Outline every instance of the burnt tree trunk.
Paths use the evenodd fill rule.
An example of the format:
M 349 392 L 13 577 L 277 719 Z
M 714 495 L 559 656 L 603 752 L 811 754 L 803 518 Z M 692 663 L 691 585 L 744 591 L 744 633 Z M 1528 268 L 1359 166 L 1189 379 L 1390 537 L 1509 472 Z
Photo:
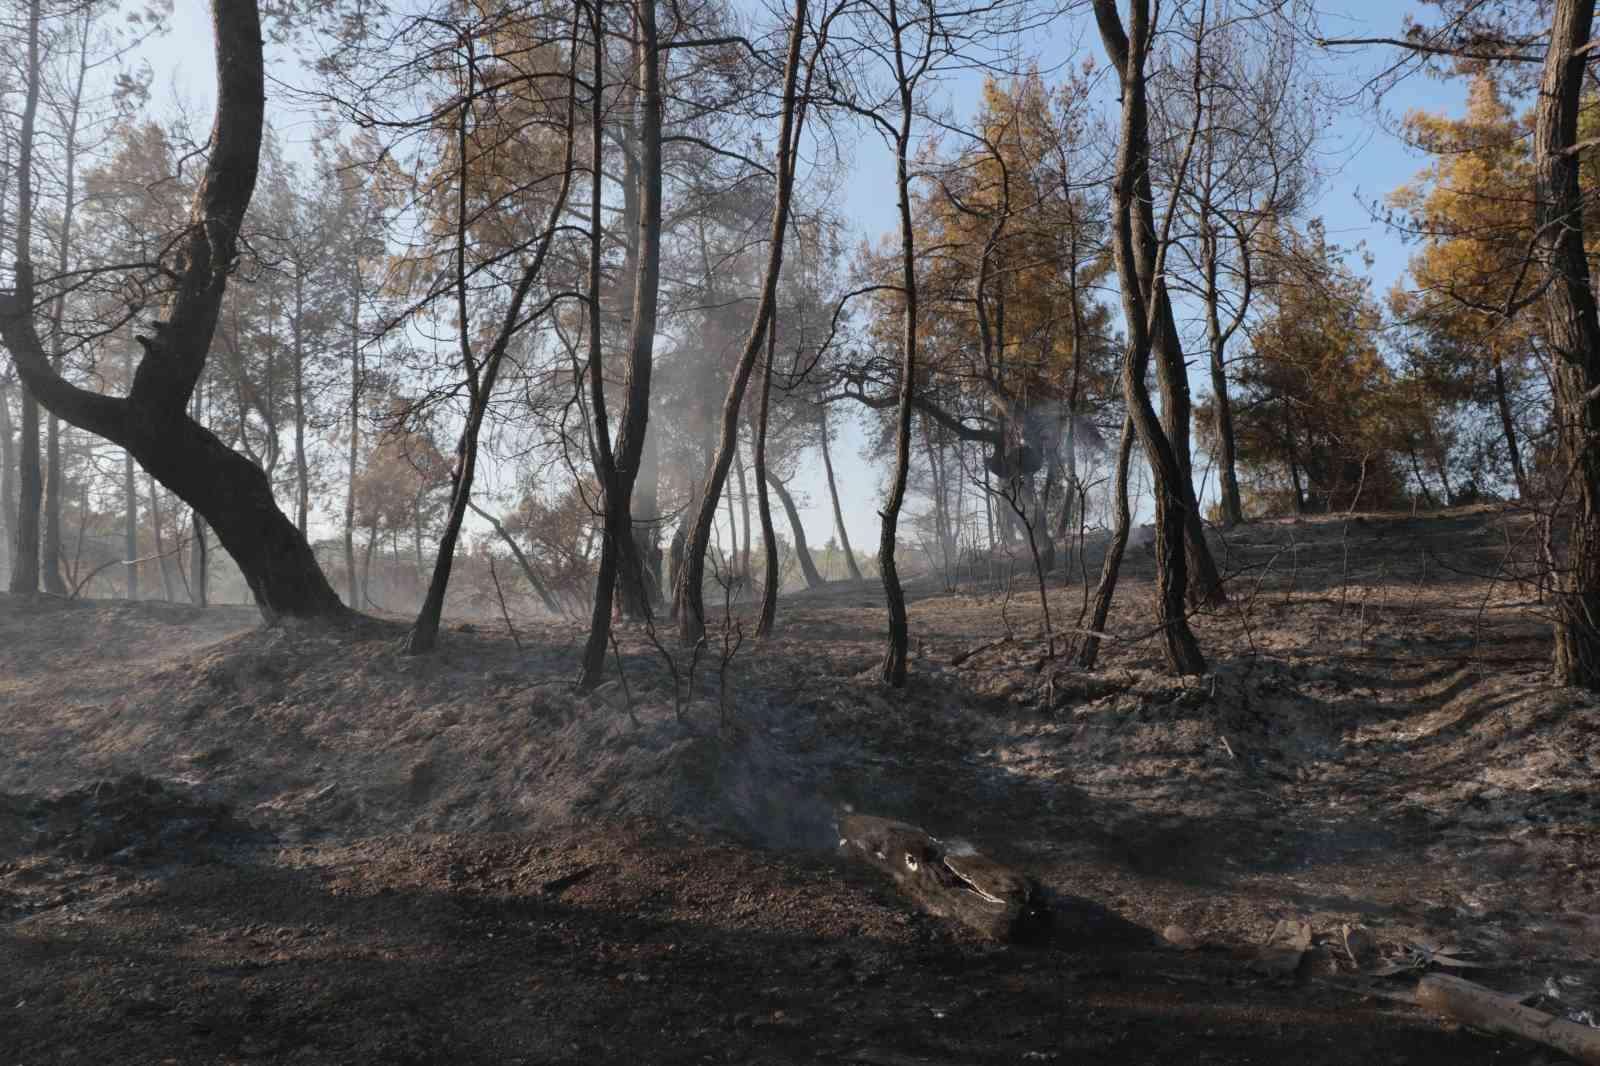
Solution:
M 14 291 L 0 297 L 0 337 L 14 356 L 20 375 L 42 404 L 67 421 L 124 447 L 155 477 L 203 515 L 238 564 L 264 616 L 342 616 L 345 610 L 321 571 L 303 534 L 280 512 L 265 473 L 188 416 L 186 410 L 210 348 L 229 271 L 236 257 L 240 224 L 254 189 L 263 124 L 264 86 L 261 27 L 257 7 L 251 0 L 214 0 L 218 104 L 205 171 L 194 200 L 189 228 L 178 244 L 174 291 L 152 329 L 126 399 L 109 397 L 78 388 L 57 375 L 39 337 L 35 316 L 37 297 L 27 229 L 32 211 L 32 119 L 24 121 L 19 154 L 19 226 Z M 30 48 L 30 70 L 38 71 L 36 34 Z
M 1119 75 L 1122 91 L 1122 108 L 1113 192 L 1113 244 L 1129 340 L 1121 374 L 1128 410 L 1152 470 L 1156 525 L 1157 613 L 1170 666 L 1180 675 L 1201 674 L 1207 668 L 1186 616 L 1186 513 L 1193 503 L 1192 488 L 1185 492 L 1188 474 L 1154 409 L 1145 380 L 1156 332 L 1165 329 L 1162 286 L 1149 177 L 1150 156 L 1145 64 L 1153 36 L 1148 0 L 1129 0 L 1129 26 L 1125 31 L 1114 0 L 1094 0 L 1095 15 L 1108 54 Z
M 603 679 L 612 623 L 611 615 L 620 571 L 631 571 L 626 580 L 642 588 L 638 553 L 634 550 L 631 499 L 647 430 L 660 275 L 662 187 L 661 157 L 663 109 L 660 48 L 653 0 L 639 0 L 635 8 L 635 68 L 638 72 L 639 129 L 637 149 L 639 180 L 638 254 L 623 402 L 614 448 L 609 434 L 599 334 L 601 277 L 603 145 L 603 107 L 591 107 L 590 329 L 591 333 L 588 370 L 595 444 L 595 473 L 603 491 L 602 539 L 590 625 L 578 686 L 590 690 Z M 600 98 L 599 71 L 605 63 L 602 3 L 590 5 L 595 50 L 594 97 Z
M 756 634 L 759 639 L 770 636 L 774 627 L 779 591 L 780 573 L 776 535 L 771 513 L 767 482 L 766 449 L 777 323 L 775 315 L 768 328 L 766 359 L 763 368 L 755 425 L 753 455 L 753 474 L 757 492 L 758 514 L 762 532 L 764 551 L 764 568 L 762 604 Z
M 1503 364 L 1497 360 L 1493 369 L 1493 378 L 1498 410 L 1508 453 L 1520 499 L 1528 501 L 1533 498 L 1521 458 L 1517 432 L 1512 414 Z
M 909 160 L 913 106 L 913 77 L 907 65 L 904 32 L 896 0 L 888 0 L 887 17 L 892 39 L 900 124 L 895 132 L 896 180 L 900 229 L 901 296 L 903 301 L 899 388 L 895 420 L 895 457 L 889 495 L 881 512 L 879 566 L 888 612 L 888 631 L 881 671 L 882 680 L 891 687 L 903 687 L 906 683 L 909 642 L 908 612 L 896 564 L 897 525 L 909 477 L 911 424 L 918 346 L 918 294 L 915 264 L 915 231 L 911 214 Z
M 1557 682 L 1600 692 L 1600 324 L 1584 244 L 1584 201 L 1576 144 L 1587 54 L 1595 7 L 1594 0 L 1555 0 L 1548 50 L 1536 106 L 1534 139 L 1537 194 L 1535 223 L 1536 249 L 1551 283 L 1545 293 L 1546 333 L 1555 366 L 1555 410 L 1562 448 L 1573 472 L 1576 491 L 1567 564 L 1559 576 L 1554 661 Z
M 774 198 L 762 287 L 755 316 L 723 402 L 718 450 L 705 479 L 689 533 L 681 587 L 682 608 L 678 619 L 680 635 L 686 646 L 695 646 L 705 633 L 703 596 L 704 567 L 716 506 L 737 447 L 739 416 L 748 382 L 768 330 L 776 302 L 793 189 L 796 151 L 805 113 L 796 104 L 805 30 L 807 0 L 795 0 L 783 83 L 782 112 L 777 149 Z
M 1117 456 L 1113 499 L 1116 511 L 1116 524 L 1107 546 L 1087 633 L 1079 650 L 1078 663 L 1083 671 L 1092 671 L 1096 666 L 1100 644 L 1113 600 L 1121 562 L 1128 542 L 1132 519 L 1128 496 L 1128 473 L 1135 433 L 1132 418 L 1124 419 Z

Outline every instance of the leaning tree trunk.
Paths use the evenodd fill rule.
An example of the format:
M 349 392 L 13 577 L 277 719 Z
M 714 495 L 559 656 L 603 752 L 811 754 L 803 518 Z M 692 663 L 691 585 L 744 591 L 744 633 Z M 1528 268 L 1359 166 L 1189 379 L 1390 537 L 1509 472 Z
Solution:
M 791 529 L 797 560 L 808 589 L 818 589 L 827 583 L 817 569 L 808 547 L 801 519 L 791 494 L 772 471 L 768 470 L 766 476 L 769 484 L 777 495 L 784 509 Z
M 1549 46 L 1536 106 L 1534 139 L 1537 192 L 1535 225 L 1536 247 L 1550 283 L 1545 293 L 1546 335 L 1554 356 L 1556 424 L 1576 488 L 1568 562 L 1559 578 L 1554 659 L 1556 681 L 1600 692 L 1600 324 L 1584 244 L 1584 201 L 1576 144 L 1586 62 L 1595 5 L 1594 0 L 1555 0 Z
M 844 555 L 844 559 L 851 581 L 862 582 L 863 577 L 855 559 L 844 520 L 831 457 L 826 405 L 818 404 L 819 433 L 825 472 L 838 540 Z
M 1118 449 L 1113 500 L 1116 513 L 1116 523 L 1104 557 L 1100 579 L 1096 589 L 1091 619 L 1078 658 L 1080 668 L 1085 671 L 1095 670 L 1101 640 L 1113 600 L 1121 563 L 1129 537 L 1132 517 L 1128 497 L 1128 473 L 1135 432 L 1132 418 L 1125 418 Z
M 754 365 L 766 336 L 776 302 L 793 190 L 795 151 L 804 117 L 797 106 L 797 88 L 806 23 L 806 0 L 795 0 L 784 79 L 781 122 L 778 136 L 774 198 L 760 298 L 743 350 L 723 401 L 717 453 L 703 485 L 689 533 L 680 592 L 682 607 L 678 618 L 681 640 L 690 647 L 703 638 L 705 627 L 703 592 L 705 559 L 718 500 L 738 446 L 738 427 L 744 396 Z
M 173 292 L 153 324 L 127 398 L 112 398 L 76 387 L 56 373 L 40 339 L 33 311 L 37 298 L 31 254 L 33 112 L 37 94 L 39 1 L 32 5 L 29 57 L 31 107 L 25 108 L 19 140 L 17 258 L 12 292 L 0 296 L 0 338 L 11 352 L 22 378 L 42 404 L 65 420 L 127 449 L 155 477 L 204 516 L 239 566 L 263 615 L 342 616 L 345 610 L 320 569 L 305 538 L 278 508 L 265 473 L 188 416 L 187 409 L 210 350 L 228 274 L 236 258 L 239 228 L 254 189 L 264 117 L 264 73 L 259 13 L 252 0 L 214 0 L 212 7 L 216 42 L 217 116 L 210 139 L 211 150 L 192 206 L 190 226 L 178 243 Z
M 1503 364 L 1497 359 L 1492 370 L 1498 409 L 1502 426 L 1502 430 L 1520 499 L 1527 502 L 1533 498 L 1522 461 L 1514 419 L 1512 414 Z
M 471 502 L 480 434 L 507 351 L 518 330 L 524 304 L 545 263 L 572 184 L 576 134 L 576 71 L 582 12 L 574 6 L 569 54 L 575 67 L 567 79 L 566 122 L 560 186 L 532 257 L 524 264 L 497 331 L 481 361 L 476 357 L 466 316 L 468 297 L 467 279 L 468 177 L 464 162 L 457 178 L 456 284 L 460 351 L 470 406 L 458 440 L 451 484 L 451 495 L 432 575 L 405 645 L 408 654 L 425 654 L 435 647 L 460 532 Z M 473 86 L 470 78 L 456 129 L 459 160 L 468 159 L 468 122 Z M 475 57 L 469 56 L 469 70 L 475 69 Z

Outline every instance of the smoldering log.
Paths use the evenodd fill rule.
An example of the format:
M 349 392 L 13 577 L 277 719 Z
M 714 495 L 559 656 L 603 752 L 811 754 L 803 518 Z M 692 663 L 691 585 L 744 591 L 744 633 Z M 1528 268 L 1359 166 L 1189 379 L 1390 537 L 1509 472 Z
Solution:
M 840 847 L 844 852 L 889 874 L 903 893 L 933 916 L 955 920 L 993 939 L 1009 942 L 1037 941 L 1049 935 L 1053 914 L 1043 889 L 1035 880 L 980 853 L 967 844 L 936 838 L 916 826 L 882 817 L 845 812 L 838 817 Z

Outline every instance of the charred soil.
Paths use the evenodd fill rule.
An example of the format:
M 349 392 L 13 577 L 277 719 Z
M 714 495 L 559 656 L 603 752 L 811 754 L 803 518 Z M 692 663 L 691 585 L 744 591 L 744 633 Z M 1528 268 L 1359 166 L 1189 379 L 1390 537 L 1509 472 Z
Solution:
M 573 623 L 519 621 L 520 652 L 499 625 L 454 625 L 431 657 L 404 656 L 398 620 L 261 628 L 245 609 L 0 598 L 0 1062 L 857 1063 L 883 1065 L 1041 1062 L 1555 1063 L 1551 1052 L 1471 1034 L 1401 1002 L 1417 972 L 1456 972 L 1583 1023 L 1599 1009 L 1600 699 L 1548 684 L 1548 623 L 1530 574 L 1538 536 L 1529 514 L 1482 508 L 1427 517 L 1378 516 L 1250 525 L 1217 542 L 1231 601 L 1194 621 L 1212 672 L 1183 682 L 1161 669 L 1147 560 L 1131 556 L 1098 670 L 1086 675 L 1049 656 L 1030 563 L 1005 559 L 912 586 L 913 681 L 895 693 L 875 681 L 886 612 L 874 584 L 841 584 L 783 600 L 779 635 L 720 663 L 717 639 L 679 690 L 645 630 L 619 631 L 620 680 L 585 698 L 571 691 L 583 634 Z M 913 909 L 882 875 L 837 853 L 836 812 L 847 806 L 966 840 L 1045 885 L 1055 906 L 1054 934 L 1037 946 L 1000 945 Z M 1047 577 L 1057 651 L 1072 642 L 1093 555 Z

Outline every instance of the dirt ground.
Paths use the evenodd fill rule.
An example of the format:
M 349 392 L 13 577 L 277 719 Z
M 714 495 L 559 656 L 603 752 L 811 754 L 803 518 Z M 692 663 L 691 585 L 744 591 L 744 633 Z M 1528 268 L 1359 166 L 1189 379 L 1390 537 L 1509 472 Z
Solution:
M 857 1063 L 874 1066 L 1010 1063 L 1561 1063 L 1553 1052 L 1467 1031 L 1404 1002 L 1421 972 L 1457 973 L 1584 1025 L 1600 1016 L 1600 700 L 1548 684 L 1546 610 L 1525 581 L 1537 535 L 1527 513 L 1489 508 L 1440 514 L 1253 524 L 1215 542 L 1230 577 L 1228 604 L 1195 620 L 1212 672 L 1186 682 L 1166 676 L 1151 635 L 1150 560 L 1131 556 L 1098 670 L 1085 675 L 1052 658 L 1029 565 L 997 563 L 912 587 L 913 682 L 901 693 L 876 683 L 884 614 L 876 586 L 842 584 L 784 599 L 776 639 L 745 642 L 724 670 L 715 645 L 676 698 L 669 668 L 642 628 L 621 628 L 617 680 L 587 699 L 570 691 L 583 631 L 573 622 L 518 622 L 519 649 L 501 625 L 456 625 L 429 658 L 400 655 L 400 620 L 265 629 L 244 609 L 0 598 L 0 1063 Z M 844 807 L 907 820 L 1027 871 L 1052 893 L 1056 931 L 1042 946 L 1003 946 L 913 909 L 881 875 L 839 852 L 834 817 Z M 1093 553 L 1047 579 L 1056 650 L 1073 641 Z M 1290 922 L 1313 937 L 1287 955 L 1267 943 Z M 662 634 L 682 674 L 690 659 Z

